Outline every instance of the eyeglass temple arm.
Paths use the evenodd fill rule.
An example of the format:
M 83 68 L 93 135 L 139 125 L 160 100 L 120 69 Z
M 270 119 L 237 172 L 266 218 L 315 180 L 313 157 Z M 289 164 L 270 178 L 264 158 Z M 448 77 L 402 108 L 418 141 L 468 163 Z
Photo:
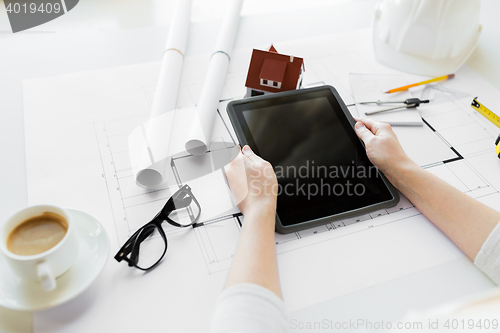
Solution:
M 137 239 L 132 242 L 132 239 L 137 232 L 132 236 L 118 252 L 113 258 L 119 262 L 123 260 L 130 261 L 134 261 L 138 253 L 138 251 L 134 251 L 131 256 L 130 260 L 126 257 L 130 252 L 132 252 L 132 244 L 136 242 L 139 242 L 139 246 L 142 241 L 148 237 L 154 232 L 154 228 L 150 228 L 144 232 L 140 232 L 140 230 L 139 229 L 140 234 L 136 237 L 135 238 L 139 237 L 139 239 Z

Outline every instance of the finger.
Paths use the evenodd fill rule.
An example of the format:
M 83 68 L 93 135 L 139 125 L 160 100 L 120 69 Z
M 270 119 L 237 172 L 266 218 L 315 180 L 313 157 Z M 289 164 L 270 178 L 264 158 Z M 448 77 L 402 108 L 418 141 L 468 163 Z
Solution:
M 391 126 L 389 124 L 385 123 L 375 122 L 371 128 L 372 133 L 376 134 L 374 135 L 378 135 L 385 136 L 383 135 L 389 132 L 392 132 Z
M 247 157 L 253 162 L 255 162 L 255 163 L 264 161 L 261 157 L 257 156 L 248 145 L 245 145 L 242 150 L 243 155 Z
M 374 120 L 368 118 L 364 118 L 365 117 L 361 118 L 357 118 L 360 119 L 356 121 L 363 123 L 367 129 L 372 130 L 373 125 L 377 124 L 376 123 Z
M 359 120 L 375 135 L 380 135 L 390 130 L 392 128 L 387 123 L 377 122 L 371 119 L 367 118 L 363 118 Z
M 370 140 L 374 137 L 374 134 L 365 126 L 364 122 L 357 122 L 355 126 L 355 129 L 356 133 L 361 140 L 367 145 Z

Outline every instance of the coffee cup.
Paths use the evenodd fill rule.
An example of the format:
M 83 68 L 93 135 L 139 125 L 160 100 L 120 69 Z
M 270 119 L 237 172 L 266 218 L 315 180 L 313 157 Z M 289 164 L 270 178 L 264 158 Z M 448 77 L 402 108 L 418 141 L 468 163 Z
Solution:
M 21 279 L 39 282 L 46 291 L 53 291 L 56 287 L 56 278 L 62 275 L 71 267 L 78 257 L 79 247 L 73 218 L 65 209 L 50 205 L 40 205 L 26 208 L 13 215 L 0 226 L 0 249 L 13 272 Z

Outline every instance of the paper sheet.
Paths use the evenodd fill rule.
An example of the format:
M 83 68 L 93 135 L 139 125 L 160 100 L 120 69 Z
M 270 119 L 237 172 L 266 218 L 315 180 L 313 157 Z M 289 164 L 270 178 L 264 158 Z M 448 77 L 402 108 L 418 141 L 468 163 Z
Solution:
M 110 236 L 112 252 L 117 251 L 126 238 L 158 211 L 171 194 L 168 188 L 149 191 L 136 186 L 128 156 L 127 139 L 130 132 L 147 119 L 159 64 L 153 63 L 28 81 L 24 82 L 24 95 L 28 190 L 29 205 L 45 202 L 85 211 L 100 219 Z M 193 156 L 173 160 L 171 167 L 179 183 L 189 182 L 202 205 L 204 226 L 189 230 L 167 229 L 169 248 L 163 262 L 152 271 L 144 274 L 110 258 L 103 272 L 90 289 L 74 300 L 60 307 L 34 314 L 34 332 L 144 331 L 208 332 L 216 299 L 222 288 L 244 219 L 237 212 L 221 172 L 209 161 L 196 168 Z M 462 257 L 462 253 L 403 196 L 396 207 L 286 235 L 276 235 L 279 269 L 284 296 L 288 310 L 296 310 Z M 447 97 L 447 102 L 420 108 L 427 126 L 396 128 L 403 147 L 415 161 L 469 195 L 493 207 L 500 201 L 497 159 L 492 148 L 498 130 L 473 112 L 469 105 L 472 96 L 498 96 L 499 92 L 469 68 L 463 67 L 457 73 L 457 78 L 446 83 L 450 89 L 467 93 L 465 97 Z M 346 104 L 352 103 L 349 84 L 349 72 L 383 73 L 392 74 L 396 72 L 377 63 L 373 57 L 370 32 L 366 30 L 276 44 L 279 51 L 305 57 L 305 86 L 331 84 L 339 91 Z M 207 57 L 187 58 L 179 95 L 179 105 L 187 107 L 197 100 L 208 64 Z M 251 49 L 234 51 L 224 87 L 222 100 L 244 96 L 244 83 Z M 213 130 L 228 142 L 234 135 L 226 114 L 224 101 L 219 106 L 220 114 Z M 206 174 L 206 169 L 215 170 L 201 180 L 196 176 Z M 408 80 L 417 82 L 422 78 L 409 76 Z M 491 108 L 500 107 L 491 102 Z
M 398 106 L 395 104 L 359 104 L 362 102 L 387 101 L 404 101 L 412 96 L 410 92 L 406 91 L 390 94 L 383 94 L 387 90 L 403 86 L 407 84 L 404 74 L 370 74 L 350 73 L 350 79 L 351 89 L 356 105 L 357 110 L 360 116 L 367 117 L 376 121 L 388 123 L 394 126 L 422 126 L 423 122 L 420 116 L 419 110 L 415 108 L 405 109 L 400 109 L 392 111 L 387 111 L 379 114 L 367 115 L 365 113 Z

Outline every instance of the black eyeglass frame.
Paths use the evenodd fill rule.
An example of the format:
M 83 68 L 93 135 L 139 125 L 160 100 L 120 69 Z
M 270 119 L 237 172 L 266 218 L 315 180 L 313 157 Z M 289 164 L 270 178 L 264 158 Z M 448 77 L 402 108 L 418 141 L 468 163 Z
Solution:
M 125 243 L 114 257 L 119 263 L 123 260 L 127 262 L 129 267 L 135 267 L 141 270 L 146 271 L 152 269 L 162 260 L 166 253 L 168 246 L 167 238 L 162 226 L 162 223 L 166 221 L 173 226 L 183 228 L 196 226 L 196 224 L 201 214 L 201 207 L 198 201 L 192 192 L 190 187 L 187 184 L 183 186 L 172 195 L 163 207 L 152 220 L 144 225 L 133 234 Z M 165 244 L 165 247 L 163 252 L 159 259 L 152 265 L 146 268 L 138 266 L 140 245 L 144 241 L 156 230 L 157 229 Z M 180 224 L 170 218 L 169 215 L 173 212 L 183 208 L 187 208 L 192 222 L 188 224 Z M 194 217 L 189 207 L 192 200 L 198 208 L 198 214 Z M 185 195 L 187 197 L 181 199 L 181 207 L 176 207 L 175 202 L 181 195 Z

